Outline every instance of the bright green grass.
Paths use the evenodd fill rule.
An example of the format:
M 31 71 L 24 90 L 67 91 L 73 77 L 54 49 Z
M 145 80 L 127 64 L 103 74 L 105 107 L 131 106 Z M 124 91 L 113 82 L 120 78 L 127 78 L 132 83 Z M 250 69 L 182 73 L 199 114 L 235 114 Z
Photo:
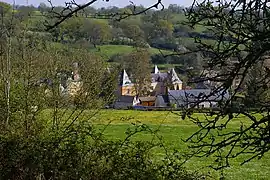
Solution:
M 126 136 L 125 132 L 126 132 L 128 128 L 134 128 L 134 124 L 140 124 L 142 123 L 147 125 L 152 129 L 157 130 L 157 135 L 163 137 L 164 144 L 168 151 L 178 150 L 182 153 L 189 152 L 188 145 L 181 140 L 187 138 L 199 128 L 188 119 L 182 120 L 178 112 L 154 111 L 143 111 L 121 110 L 102 110 L 92 111 L 88 110 L 84 112 L 79 120 L 86 120 L 92 122 L 97 131 L 103 131 L 105 129 L 104 133 L 105 137 L 111 140 L 123 140 Z M 239 179 L 243 180 L 247 179 L 254 180 L 269 179 L 270 175 L 270 154 L 268 153 L 260 160 L 254 160 L 242 166 L 240 164 L 247 156 L 240 157 L 231 161 L 231 167 L 224 171 L 226 179 Z M 200 171 L 206 173 L 210 172 L 210 173 L 216 180 L 219 176 L 221 174 L 208 167 L 214 160 L 213 156 L 206 158 L 191 158 L 185 165 L 187 169 Z M 241 123 L 247 124 L 250 123 L 248 119 L 242 116 L 232 121 L 227 130 L 232 131 L 237 129 Z M 157 140 L 157 138 L 149 133 L 143 132 L 134 136 L 132 139 L 146 141 Z M 61 122 L 71 116 L 71 120 L 79 114 L 77 110 L 72 116 L 72 110 L 69 110 L 61 115 Z M 160 159 L 166 153 L 161 147 L 160 149 L 154 149 L 153 152 L 156 159 Z M 41 116 L 47 119 L 52 115 L 52 110 L 45 110 Z M 204 114 L 194 114 L 201 119 L 206 118 Z
M 100 55 L 103 57 L 108 59 L 109 58 L 114 55 L 119 54 L 127 54 L 132 52 L 132 51 L 136 50 L 136 48 L 131 46 L 123 45 L 102 45 L 97 47 L 101 50 L 97 51 L 96 49 L 90 50 Z M 154 48 L 150 48 L 149 50 L 151 54 L 157 54 L 161 53 L 167 54 L 172 52 L 169 51 L 161 50 L 161 52 L 160 51 L 159 49 Z
M 93 121 L 98 129 L 103 129 L 105 124 L 111 122 L 110 127 L 109 125 L 105 131 L 106 137 L 113 140 L 118 139 L 125 139 L 125 132 L 128 128 L 132 127 L 131 123 L 140 122 L 148 125 L 155 130 L 159 128 L 158 135 L 163 137 L 165 146 L 170 150 L 176 149 L 185 152 L 189 151 L 186 144 L 180 139 L 187 139 L 193 132 L 197 131 L 197 127 L 188 120 L 182 120 L 180 116 L 171 112 L 149 111 L 136 111 L 102 110 L 93 120 Z M 231 167 L 225 170 L 224 172 L 227 179 L 269 179 L 270 175 L 270 161 L 268 161 L 270 154 L 268 154 L 260 160 L 255 160 L 245 165 L 239 166 L 246 156 L 235 159 L 231 162 Z M 194 170 L 199 170 L 203 172 L 210 172 L 216 179 L 220 174 L 207 167 L 209 165 L 213 162 L 214 158 L 210 158 L 193 158 L 186 163 L 186 168 Z M 228 130 L 233 130 L 239 127 L 240 122 L 249 123 L 247 119 L 243 117 L 239 117 L 230 125 Z M 153 136 L 146 133 L 140 133 L 134 137 L 134 140 L 152 140 Z M 155 151 L 157 157 L 164 155 L 164 151 L 160 149 Z M 204 118 L 204 114 L 197 114 L 196 116 L 200 118 Z
M 125 45 L 101 45 L 100 47 L 99 45 L 97 49 L 93 48 L 88 50 L 96 55 L 100 55 L 103 59 L 107 60 L 114 55 L 121 54 L 128 54 L 136 50 L 136 47 L 129 46 Z M 149 48 L 149 52 L 152 54 L 161 54 L 159 53 L 165 54 L 169 54 L 173 52 L 166 50 L 161 50 L 154 48 Z M 53 43 L 50 45 L 58 49 L 62 49 L 63 47 L 67 47 L 69 46 L 59 43 Z

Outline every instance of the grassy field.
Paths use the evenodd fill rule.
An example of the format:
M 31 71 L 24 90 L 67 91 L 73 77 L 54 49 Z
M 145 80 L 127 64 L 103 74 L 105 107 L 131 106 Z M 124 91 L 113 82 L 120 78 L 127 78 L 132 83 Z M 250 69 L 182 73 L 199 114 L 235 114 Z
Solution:
M 123 45 L 102 45 L 97 47 L 101 50 L 97 51 L 95 49 L 92 51 L 98 54 L 107 59 L 114 55 L 119 54 L 126 54 L 130 53 L 135 50 L 137 49 L 131 46 Z M 159 54 L 160 52 L 160 50 L 155 48 L 150 48 L 149 50 L 151 54 Z M 172 53 L 172 52 L 164 50 L 161 50 L 161 52 L 165 54 Z
M 101 46 L 97 46 L 97 49 L 93 48 L 89 48 L 89 51 L 95 54 L 99 55 L 106 60 L 107 60 L 114 55 L 121 54 L 126 54 L 131 53 L 131 52 L 136 50 L 136 48 L 131 46 L 123 45 L 99 45 Z M 164 54 L 169 54 L 173 52 L 171 51 L 165 50 L 161 50 L 154 48 L 149 48 L 149 52 L 152 54 L 160 54 L 161 52 Z M 60 43 L 52 43 L 52 46 L 56 48 L 60 49 L 64 47 L 69 47 L 66 45 L 64 45 Z
M 188 138 L 191 134 L 197 130 L 197 127 L 188 120 L 182 120 L 179 115 L 169 112 L 165 112 L 151 111 L 153 112 L 111 110 L 102 110 L 98 115 L 93 118 L 93 122 L 96 124 L 98 129 L 103 129 L 105 124 L 111 122 L 110 127 L 109 125 L 105 131 L 106 137 L 113 140 L 125 138 L 125 132 L 127 129 L 132 127 L 131 123 L 143 123 L 148 125 L 154 130 L 158 130 L 158 135 L 163 137 L 164 143 L 166 147 L 170 150 L 177 149 L 184 153 L 188 151 L 187 144 L 183 143 L 182 139 Z M 224 172 L 227 179 L 269 179 L 270 175 L 270 161 L 268 161 L 270 154 L 268 154 L 260 160 L 255 160 L 245 165 L 239 166 L 245 157 L 241 157 L 236 159 L 231 162 L 231 167 L 225 170 Z M 218 178 L 220 172 L 217 172 L 207 167 L 213 162 L 214 158 L 210 157 L 211 158 L 194 158 L 188 161 L 185 166 L 189 169 L 202 171 L 206 173 L 210 172 L 213 176 L 213 177 Z M 153 136 L 148 133 L 140 133 L 134 137 L 134 140 L 152 140 Z M 240 126 L 240 122 L 248 123 L 248 120 L 242 117 L 234 120 L 229 129 L 232 130 Z M 158 157 L 163 155 L 164 151 L 158 149 L 155 153 Z M 202 118 L 205 116 L 201 114 L 200 117 Z
M 107 139 L 112 140 L 122 140 L 126 138 L 126 132 L 128 128 L 134 129 L 134 124 L 147 124 L 153 131 L 157 130 L 157 133 L 154 135 L 148 132 L 142 132 L 132 137 L 132 140 L 137 140 L 148 141 L 157 140 L 156 136 L 162 137 L 162 140 L 167 150 L 171 152 L 175 149 L 182 153 L 189 152 L 188 145 L 181 140 L 187 138 L 199 128 L 188 119 L 182 120 L 178 112 L 154 111 L 143 111 L 121 110 L 98 110 L 96 111 L 85 111 L 82 115 L 82 120 L 91 121 L 95 126 L 96 131 L 102 131 Z M 270 153 L 268 153 L 260 160 L 254 160 L 242 166 L 239 165 L 248 156 L 242 156 L 231 161 L 231 167 L 224 170 L 225 179 L 233 179 L 246 180 L 244 179 L 256 180 L 269 179 L 270 175 L 270 161 L 267 159 L 270 158 Z M 211 175 L 214 179 L 218 179 L 220 175 L 220 171 L 215 171 L 208 166 L 214 161 L 214 157 L 203 158 L 193 158 L 187 161 L 185 165 L 188 169 L 212 174 Z M 242 116 L 234 119 L 228 127 L 228 131 L 232 131 L 238 129 L 241 123 L 247 124 L 250 123 L 248 119 Z M 152 150 L 157 160 L 166 154 L 163 148 Z M 72 114 L 72 110 L 60 116 L 64 120 L 68 118 L 73 119 L 77 116 L 78 113 Z M 46 110 L 42 116 L 47 119 L 52 115 L 52 111 Z M 199 118 L 204 118 L 205 114 L 195 114 Z

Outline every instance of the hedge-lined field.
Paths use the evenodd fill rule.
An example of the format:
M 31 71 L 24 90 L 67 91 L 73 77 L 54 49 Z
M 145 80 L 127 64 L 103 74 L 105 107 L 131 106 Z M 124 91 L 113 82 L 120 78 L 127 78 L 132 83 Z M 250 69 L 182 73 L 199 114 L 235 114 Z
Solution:
M 104 132 L 107 137 L 112 140 L 123 139 L 126 137 L 125 133 L 128 128 L 132 128 L 131 123 L 139 122 L 144 123 L 148 125 L 154 130 L 158 130 L 158 135 L 163 137 L 164 145 L 170 150 L 176 149 L 182 152 L 188 151 L 187 144 L 183 143 L 182 139 L 188 138 L 191 134 L 197 130 L 197 128 L 189 119 L 183 120 L 181 118 L 177 113 L 157 111 L 139 111 L 111 110 L 102 110 L 94 119 L 95 124 L 99 124 L 97 129 L 103 129 L 104 125 L 100 125 L 106 123 L 111 123 Z M 246 156 L 244 156 L 234 160 L 231 167 L 224 171 L 226 179 L 269 179 L 270 175 L 270 161 L 267 159 L 270 158 L 270 154 L 268 154 L 260 160 L 255 160 L 245 165 L 240 166 L 240 164 Z M 210 171 L 213 176 L 217 178 L 218 177 L 218 173 L 206 167 L 215 159 L 213 158 L 195 158 L 188 161 L 186 165 L 189 169 L 198 170 L 205 172 Z M 240 117 L 235 119 L 233 123 L 230 125 L 229 130 L 233 130 L 239 128 L 240 122 L 249 123 L 248 119 L 244 117 Z M 134 137 L 134 140 L 151 140 L 155 137 L 148 133 L 140 133 Z M 161 156 L 164 152 L 161 148 L 155 152 L 157 156 Z M 204 114 L 195 114 L 200 118 L 204 118 Z
M 181 140 L 187 138 L 199 128 L 188 119 L 182 120 L 179 112 L 159 111 L 146 111 L 124 110 L 98 110 L 94 111 L 86 110 L 78 120 L 84 120 L 92 122 L 96 131 L 100 131 L 110 140 L 124 140 L 126 137 L 126 133 L 129 128 L 134 129 L 135 128 L 134 124 L 145 124 L 150 127 L 153 131 L 157 130 L 155 134 L 152 134 L 148 132 L 140 132 L 130 139 L 134 140 L 153 141 L 158 141 L 156 136 L 161 137 L 166 148 L 170 153 L 175 149 L 179 150 L 182 153 L 190 151 L 187 146 L 189 146 Z M 224 172 L 227 179 L 269 179 L 270 175 L 270 154 L 268 153 L 260 160 L 254 160 L 247 164 L 240 166 L 240 164 L 247 156 L 243 156 L 233 160 L 230 168 L 226 169 Z M 197 170 L 206 173 L 210 172 L 212 176 L 216 179 L 219 177 L 219 173 L 207 167 L 215 160 L 212 156 L 208 158 L 194 158 L 188 161 L 185 165 L 189 170 Z M 240 126 L 240 122 L 246 124 L 250 123 L 248 119 L 242 116 L 240 116 L 232 121 L 227 130 L 230 131 L 236 130 Z M 163 156 L 165 152 L 163 148 L 158 148 L 154 150 L 155 159 Z M 74 113 L 66 111 L 65 115 L 61 117 L 63 120 L 67 118 L 73 119 L 80 113 Z M 47 119 L 53 111 L 46 110 L 42 116 Z M 204 119 L 206 114 L 194 114 L 199 118 Z

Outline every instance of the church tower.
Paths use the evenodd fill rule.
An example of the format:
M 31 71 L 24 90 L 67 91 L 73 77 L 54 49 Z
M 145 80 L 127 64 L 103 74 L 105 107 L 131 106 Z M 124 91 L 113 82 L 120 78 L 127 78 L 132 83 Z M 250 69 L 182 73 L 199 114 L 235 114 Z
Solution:
M 154 70 L 154 74 L 156 74 L 160 73 L 159 69 L 158 69 L 157 65 L 155 65 Z
M 182 90 L 182 87 L 183 83 L 180 79 L 175 71 L 175 70 L 176 69 L 172 68 L 169 73 L 171 78 L 171 83 L 174 91 L 175 90 Z
M 120 80 L 120 95 L 123 96 L 133 96 L 137 95 L 135 93 L 135 89 L 134 85 L 131 81 L 125 69 L 124 69 L 121 75 Z

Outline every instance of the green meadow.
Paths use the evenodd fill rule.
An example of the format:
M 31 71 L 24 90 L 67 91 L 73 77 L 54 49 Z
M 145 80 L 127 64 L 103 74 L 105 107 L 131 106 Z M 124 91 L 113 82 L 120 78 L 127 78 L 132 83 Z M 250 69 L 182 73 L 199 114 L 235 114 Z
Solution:
M 188 119 L 182 120 L 180 114 L 177 112 L 153 111 L 140 111 L 110 110 L 102 110 L 98 115 L 94 117 L 93 122 L 97 124 L 96 128 L 103 129 L 105 124 L 111 123 L 104 132 L 106 137 L 113 140 L 121 139 L 123 140 L 126 136 L 125 132 L 128 128 L 132 128 L 132 123 L 142 123 L 148 125 L 152 129 L 157 131 L 156 136 L 162 137 L 165 147 L 170 151 L 176 149 L 183 153 L 190 151 L 187 146 L 189 146 L 181 140 L 187 138 L 199 128 Z M 241 166 L 240 164 L 247 156 L 243 156 L 235 159 L 231 162 L 231 167 L 223 171 L 226 179 L 269 179 L 270 175 L 270 162 L 268 159 L 270 156 L 269 152 L 265 157 L 260 160 L 254 160 L 247 164 Z M 211 174 L 216 179 L 219 177 L 221 172 L 215 171 L 208 167 L 214 160 L 213 156 L 208 158 L 192 158 L 184 165 L 189 169 L 196 170 Z M 230 124 L 228 131 L 238 129 L 241 123 L 249 123 L 248 119 L 242 116 L 233 120 L 235 121 Z M 148 133 L 140 133 L 133 138 L 135 140 L 153 140 L 154 136 Z M 157 157 L 161 156 L 165 153 L 163 149 L 158 149 L 155 153 Z M 196 114 L 200 119 L 205 117 L 204 114 Z
M 141 132 L 133 136 L 131 140 L 154 141 L 162 141 L 168 152 L 171 152 L 175 149 L 179 151 L 183 154 L 190 151 L 188 144 L 182 141 L 187 138 L 199 128 L 188 119 L 182 120 L 179 112 L 159 111 L 145 111 L 123 110 L 98 110 L 96 111 L 86 111 L 81 114 L 82 120 L 90 121 L 94 124 L 95 130 L 103 132 L 105 137 L 110 140 L 124 140 L 126 137 L 126 132 L 129 128 L 134 129 L 135 128 L 134 124 L 145 124 L 155 132 L 154 134 L 147 132 Z M 231 161 L 231 166 L 223 171 L 226 179 L 231 179 L 238 180 L 236 179 L 246 180 L 244 179 L 256 180 L 269 179 L 270 175 L 270 161 L 267 159 L 270 158 L 270 154 L 269 153 L 259 160 L 256 159 L 244 165 L 239 165 L 248 157 L 244 155 Z M 221 172 L 214 170 L 208 167 L 214 162 L 215 157 L 209 157 L 197 158 L 195 157 L 188 160 L 184 165 L 187 169 L 199 171 L 205 173 L 209 173 L 215 179 L 219 179 Z M 228 127 L 227 131 L 232 131 L 238 129 L 241 123 L 247 124 L 250 123 L 248 119 L 240 115 L 239 117 L 235 118 Z M 161 158 L 165 153 L 164 148 L 157 148 L 153 150 L 154 158 Z M 205 118 L 205 114 L 196 114 L 196 116 L 201 119 Z M 71 115 L 67 112 L 66 115 L 62 116 L 63 120 Z M 75 112 L 72 116 L 78 116 Z M 49 112 L 47 110 L 47 118 Z

